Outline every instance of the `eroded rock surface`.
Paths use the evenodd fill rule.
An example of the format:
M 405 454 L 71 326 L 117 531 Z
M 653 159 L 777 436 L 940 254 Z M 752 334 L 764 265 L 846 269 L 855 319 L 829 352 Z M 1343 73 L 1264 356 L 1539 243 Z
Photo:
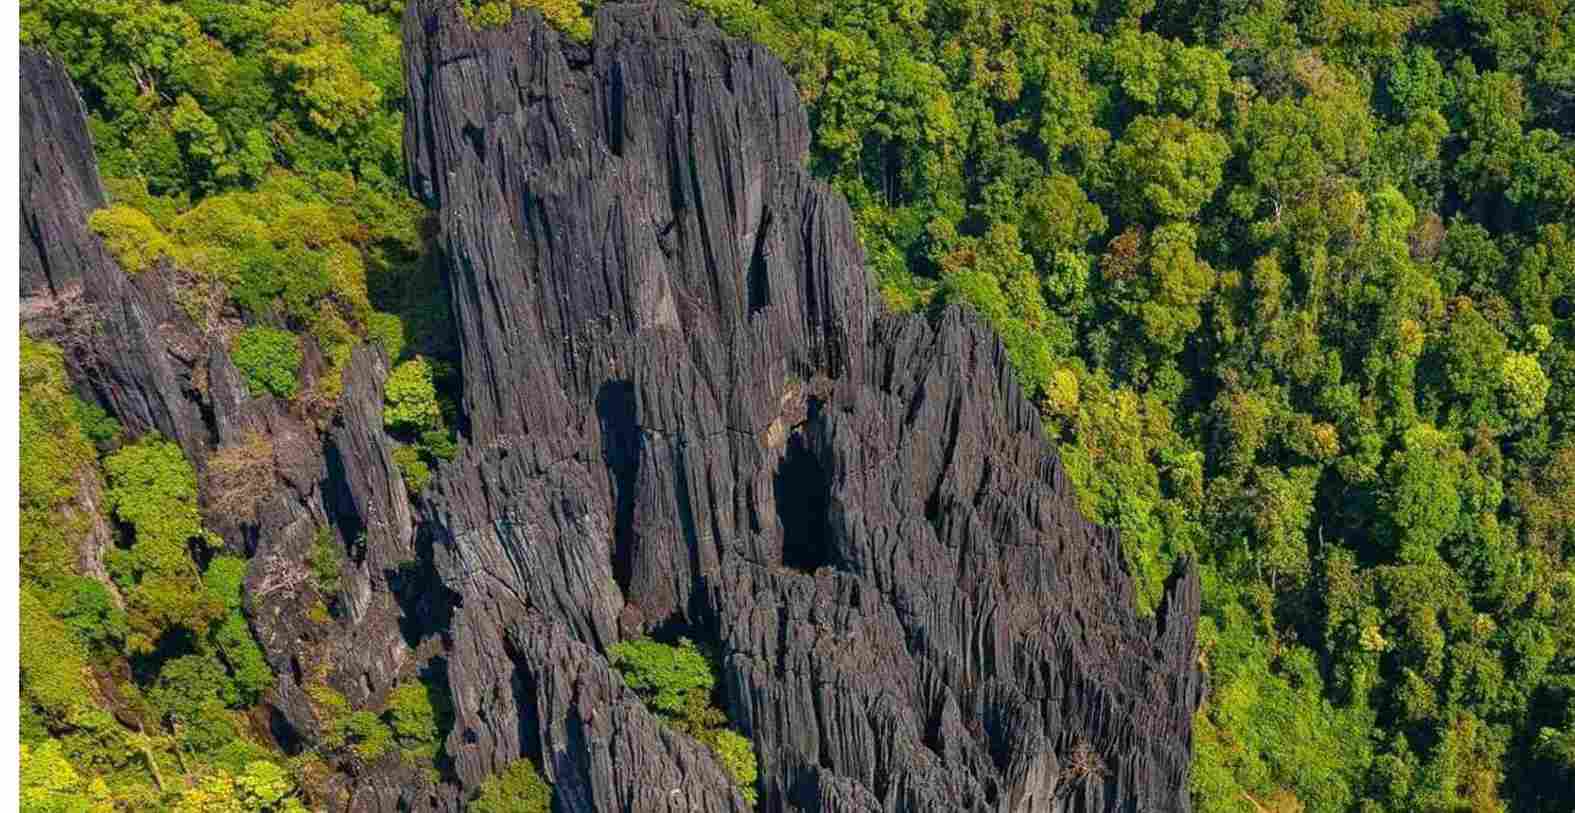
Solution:
M 398 759 L 339 762 L 331 804 L 349 810 L 458 810 L 486 777 L 521 756 L 535 759 L 555 786 L 557 811 L 745 811 L 744 797 L 706 747 L 660 723 L 620 681 L 604 655 L 610 643 L 655 631 L 681 631 L 720 650 L 727 707 L 760 754 L 760 808 L 769 811 L 1186 811 L 1192 716 L 1204 687 L 1193 656 L 1198 580 L 1181 571 L 1154 619 L 1138 618 L 1115 533 L 1086 523 L 1032 405 L 1016 387 L 1001 343 L 975 316 L 952 309 L 935 320 L 881 315 L 845 201 L 807 174 L 808 123 L 786 71 L 762 48 L 724 36 L 702 16 L 669 4 L 604 4 L 590 45 L 568 43 L 531 12 L 501 31 L 472 32 L 450 0 L 413 0 L 406 11 L 407 151 L 412 189 L 435 210 L 461 344 L 466 438 L 414 506 L 406 498 L 380 418 L 388 359 L 366 347 L 353 354 L 335 417 L 320 424 L 273 398 L 251 396 L 225 352 L 224 326 L 198 325 L 172 297 L 174 268 L 124 274 L 86 226 L 87 213 L 104 203 L 80 102 L 57 61 L 23 49 L 21 289 L 25 329 L 64 344 L 74 379 L 136 434 L 156 431 L 179 442 L 201 472 L 211 454 L 263 435 L 271 446 L 275 491 L 246 522 L 209 514 L 231 548 L 252 555 L 246 611 L 280 682 L 268 699 L 281 745 L 307 748 L 323 736 L 307 687 L 326 681 L 358 709 L 378 709 L 392 686 L 423 668 L 445 668 L 457 712 L 442 781 Z M 323 532 L 349 553 L 336 596 L 320 596 L 305 562 Z M 328 624 L 311 612 L 326 597 L 342 609 Z
M 1199 588 L 1191 572 L 1177 578 L 1155 620 L 1138 619 L 1115 533 L 1085 522 L 1033 408 L 1014 384 L 1000 341 L 974 317 L 952 310 L 933 325 L 918 317 L 881 317 L 845 202 L 807 175 L 808 123 L 784 68 L 762 48 L 724 36 L 704 17 L 667 4 L 604 5 L 588 47 L 567 42 L 532 14 L 499 31 L 473 32 L 445 0 L 417 0 L 406 10 L 407 148 L 412 189 L 439 213 L 461 338 L 469 445 L 430 488 L 423 513 L 444 582 L 457 596 L 448 664 L 459 720 L 446 745 L 467 785 L 524 754 L 540 760 L 569 810 L 735 810 L 744 806 L 694 744 L 663 730 L 619 691 L 600 654 L 610 642 L 667 626 L 720 646 L 728 706 L 760 751 L 764 810 L 1185 810 L 1191 719 L 1203 689 L 1192 651 Z

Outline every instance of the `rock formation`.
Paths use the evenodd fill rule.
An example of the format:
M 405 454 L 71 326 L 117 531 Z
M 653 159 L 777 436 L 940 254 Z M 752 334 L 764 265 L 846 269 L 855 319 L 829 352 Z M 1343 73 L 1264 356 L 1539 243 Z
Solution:
M 1190 572 L 1174 583 L 1154 621 L 1137 618 L 1116 535 L 1081 519 L 1065 474 L 1041 435 L 1037 412 L 1015 385 L 1001 342 L 972 315 L 950 310 L 938 319 L 880 316 L 845 202 L 805 172 L 809 126 L 786 72 L 763 48 L 724 36 L 704 17 L 667 4 L 603 6 L 589 47 L 569 43 L 531 13 L 502 31 L 472 31 L 450 1 L 416 0 L 406 10 L 407 152 L 412 190 L 438 211 L 461 339 L 469 445 L 427 493 L 424 511 L 441 577 L 457 597 L 448 670 L 460 719 L 446 745 L 467 785 L 523 754 L 540 760 L 570 810 L 734 810 L 742 804 L 695 745 L 660 729 L 620 688 L 598 653 L 620 638 L 671 627 L 721 647 L 728 707 L 760 751 L 764 810 L 1185 810 L 1191 718 L 1202 691 L 1192 649 L 1199 588 Z
M 767 811 L 1186 811 L 1192 717 L 1204 689 L 1193 651 L 1199 587 L 1191 569 L 1179 571 L 1153 619 L 1138 617 L 1116 533 L 1083 520 L 1070 485 L 994 334 L 973 314 L 953 309 L 933 317 L 883 315 L 845 201 L 806 173 L 809 125 L 787 72 L 765 49 L 724 35 L 702 15 L 668 4 L 603 4 L 589 45 L 568 42 L 530 11 L 500 31 L 472 31 L 452 0 L 411 0 L 405 15 L 406 149 L 412 191 L 435 211 L 461 345 L 464 443 L 413 507 L 406 501 L 379 416 L 387 360 L 369 348 L 354 354 L 333 425 L 316 427 L 270 397 L 250 397 L 213 330 L 195 325 L 170 298 L 169 268 L 127 277 L 83 224 L 103 199 L 78 98 L 56 62 L 23 50 L 22 296 L 29 331 L 69 338 L 73 376 L 132 429 L 174 437 L 200 467 L 212 451 L 260 432 L 272 441 L 278 487 L 253 523 L 224 533 L 253 556 L 247 611 L 280 682 L 270 697 L 283 745 L 297 747 L 320 735 L 303 688 L 319 671 L 358 708 L 375 707 L 399 677 L 430 663 L 446 668 L 457 717 L 446 743 L 453 772 L 437 785 L 396 760 L 346 766 L 339 803 L 351 810 L 454 810 L 489 775 L 523 756 L 541 765 L 561 811 L 743 811 L 749 806 L 709 749 L 653 717 L 607 663 L 608 645 L 641 634 L 679 632 L 717 647 L 728 714 L 754 742 L 760 761 L 760 808 Z M 326 528 L 353 553 L 335 622 L 315 623 L 300 569 L 313 538 Z M 99 315 L 84 329 L 61 303 L 80 301 Z

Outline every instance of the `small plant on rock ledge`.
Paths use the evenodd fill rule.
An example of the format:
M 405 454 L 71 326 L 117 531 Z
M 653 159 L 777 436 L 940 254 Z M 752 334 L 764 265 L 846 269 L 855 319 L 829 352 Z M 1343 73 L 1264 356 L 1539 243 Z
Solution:
M 389 433 L 405 443 L 394 450 L 394 460 L 411 495 L 419 494 L 430 482 L 433 467 L 454 457 L 458 450 L 453 435 L 444 424 L 444 403 L 440 400 L 434 381 L 434 365 L 423 358 L 418 357 L 395 367 L 388 377 L 384 387 L 384 424 Z M 439 370 L 448 369 L 441 363 L 436 363 Z
M 321 528 L 318 533 L 310 554 L 309 563 L 313 576 L 313 581 L 319 592 L 326 596 L 333 596 L 338 592 L 344 561 L 344 553 L 333 539 L 331 531 L 327 528 Z

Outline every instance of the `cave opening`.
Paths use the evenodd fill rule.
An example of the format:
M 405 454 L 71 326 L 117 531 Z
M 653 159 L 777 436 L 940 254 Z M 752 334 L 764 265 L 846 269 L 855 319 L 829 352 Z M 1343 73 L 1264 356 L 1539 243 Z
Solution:
M 834 556 L 829 533 L 829 498 L 830 484 L 828 471 L 811 447 L 805 432 L 801 430 L 790 434 L 785 454 L 775 474 L 773 484 L 777 516 L 782 532 L 782 565 L 810 575 L 820 567 L 833 565 Z
M 632 381 L 612 380 L 602 384 L 597 397 L 597 412 L 601 426 L 603 459 L 609 473 L 615 503 L 612 561 L 614 579 L 622 592 L 627 593 L 630 585 L 636 543 L 633 519 L 638 477 L 643 449 L 643 437 L 638 423 L 636 394 Z

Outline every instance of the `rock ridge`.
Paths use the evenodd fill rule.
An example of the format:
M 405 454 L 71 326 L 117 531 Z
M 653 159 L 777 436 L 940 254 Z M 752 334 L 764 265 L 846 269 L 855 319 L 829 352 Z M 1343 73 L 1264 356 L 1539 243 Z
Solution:
M 421 510 L 440 576 L 457 597 L 448 665 L 459 719 L 446 745 L 467 786 L 523 755 L 539 760 L 566 810 L 741 810 L 742 802 L 686 738 L 665 733 L 619 696 L 602 655 L 611 642 L 656 630 L 680 630 L 720 647 L 728 708 L 760 752 L 762 810 L 1187 810 L 1191 720 L 1204 686 L 1193 653 L 1199 586 L 1191 568 L 1178 572 L 1155 619 L 1137 618 L 1117 534 L 1082 520 L 1068 479 L 1041 432 L 1037 411 L 1015 384 L 1002 344 L 974 315 L 951 309 L 935 320 L 880 314 L 846 202 L 807 174 L 808 123 L 786 71 L 764 48 L 725 36 L 702 15 L 666 3 L 602 5 L 590 44 L 570 43 L 530 12 L 500 31 L 473 31 L 450 0 L 417 0 L 406 8 L 407 148 L 411 189 L 438 213 L 459 326 L 468 439 L 459 457 L 439 472 Z

